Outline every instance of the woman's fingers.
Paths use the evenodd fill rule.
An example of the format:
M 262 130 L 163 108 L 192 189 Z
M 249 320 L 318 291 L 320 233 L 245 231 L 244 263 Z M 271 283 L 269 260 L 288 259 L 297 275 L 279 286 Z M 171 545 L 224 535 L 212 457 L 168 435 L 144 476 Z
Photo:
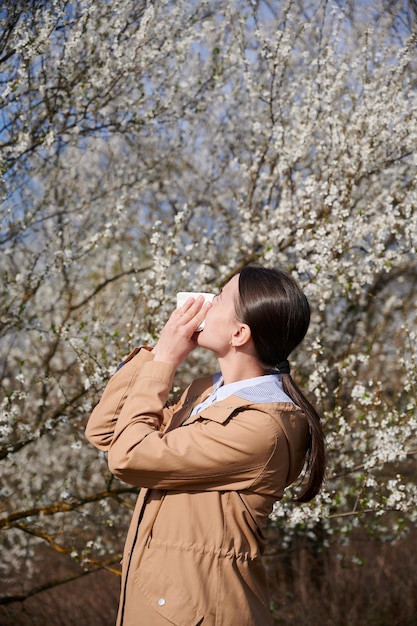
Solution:
M 192 297 L 187 300 L 183 305 L 174 311 L 177 315 L 175 316 L 181 326 L 182 325 L 187 326 L 187 330 L 192 329 L 192 333 L 196 331 L 205 318 L 207 312 L 211 306 L 211 302 L 206 302 L 204 296 L 199 296 L 195 299 Z
M 210 307 L 211 303 L 205 303 L 204 296 L 199 296 L 197 299 L 191 298 L 182 306 L 174 310 L 165 326 L 162 330 L 156 346 L 152 350 L 156 359 L 172 363 L 176 366 L 183 362 L 188 355 L 197 345 L 196 341 L 195 334 L 199 326 L 205 318 L 207 311 Z

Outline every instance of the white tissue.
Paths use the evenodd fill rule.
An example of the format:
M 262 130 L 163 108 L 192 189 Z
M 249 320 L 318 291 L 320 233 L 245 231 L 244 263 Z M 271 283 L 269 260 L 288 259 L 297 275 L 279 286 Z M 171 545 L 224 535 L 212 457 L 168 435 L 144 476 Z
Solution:
M 214 294 L 209 293 L 205 292 L 179 292 L 177 295 L 177 308 L 181 307 L 190 297 L 196 298 L 199 296 L 204 296 L 206 302 L 212 302 L 213 298 L 215 297 Z M 197 331 L 201 331 L 204 326 L 204 319 L 197 329 Z

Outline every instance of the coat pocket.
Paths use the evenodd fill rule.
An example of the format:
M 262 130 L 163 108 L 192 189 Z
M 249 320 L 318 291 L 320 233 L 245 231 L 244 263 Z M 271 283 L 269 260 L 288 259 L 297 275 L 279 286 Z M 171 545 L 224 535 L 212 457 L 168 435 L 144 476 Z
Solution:
M 208 556 L 191 550 L 166 547 L 155 547 L 155 541 L 145 550 L 138 569 L 135 575 L 135 582 L 154 611 L 177 626 L 214 626 L 216 598 L 211 596 L 215 591 L 216 587 L 209 573 L 210 567 Z

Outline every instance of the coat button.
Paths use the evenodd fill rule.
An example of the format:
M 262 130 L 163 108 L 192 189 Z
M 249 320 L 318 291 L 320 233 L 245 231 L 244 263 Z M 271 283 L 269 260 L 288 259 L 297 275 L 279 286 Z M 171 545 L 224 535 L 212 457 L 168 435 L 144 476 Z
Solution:
M 157 604 L 160 606 L 164 606 L 166 601 L 165 600 L 165 599 L 161 597 L 161 598 L 158 599 Z

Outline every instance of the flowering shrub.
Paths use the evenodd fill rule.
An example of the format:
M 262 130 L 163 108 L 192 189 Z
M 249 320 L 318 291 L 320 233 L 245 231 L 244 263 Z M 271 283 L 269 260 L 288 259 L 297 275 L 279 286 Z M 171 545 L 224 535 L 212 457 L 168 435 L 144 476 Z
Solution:
M 0 565 L 8 575 L 10 562 L 25 559 L 32 568 L 37 541 L 45 541 L 91 568 L 117 563 L 135 492 L 109 476 L 105 458 L 84 441 L 85 422 L 115 366 L 135 344 L 152 343 L 174 306 L 177 290 L 216 290 L 244 265 L 254 261 L 287 269 L 301 282 L 311 302 L 313 317 L 308 338 L 292 357 L 294 374 L 322 411 L 328 446 L 328 477 L 323 493 L 310 505 L 291 505 L 291 493 L 276 505 L 270 521 L 280 527 L 284 549 L 298 532 L 319 535 L 348 537 L 353 526 L 363 525 L 384 538 L 395 538 L 416 521 L 417 495 L 414 478 L 416 443 L 416 320 L 415 307 L 417 219 L 416 202 L 417 137 L 416 40 L 414 21 L 406 22 L 403 5 L 394 13 L 381 3 L 359 3 L 348 10 L 333 2 L 252 3 L 248 0 L 150 3 L 130 0 L 96 3 L 90 0 L 19 5 L 9 0 L 0 10 L 2 31 L 0 55 L 1 233 L 0 351 L 2 364 L 0 435 L 3 511 L 0 520 L 9 549 Z M 208 354 L 196 352 L 178 373 L 178 387 L 217 366 Z

